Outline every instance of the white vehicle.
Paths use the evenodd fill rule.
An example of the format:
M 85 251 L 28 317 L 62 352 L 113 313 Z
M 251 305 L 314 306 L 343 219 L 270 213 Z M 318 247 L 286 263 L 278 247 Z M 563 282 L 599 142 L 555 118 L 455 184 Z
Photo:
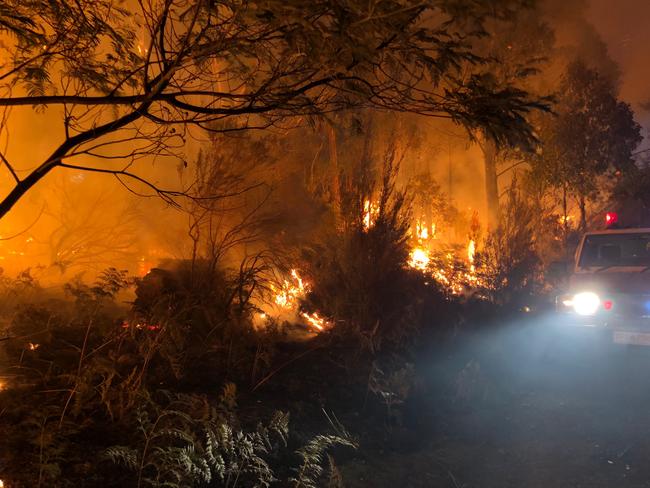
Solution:
M 556 298 L 556 309 L 561 312 L 569 325 L 600 328 L 610 336 L 614 343 L 650 346 L 650 228 L 623 229 L 609 228 L 605 230 L 585 233 L 576 251 L 575 261 L 569 281 L 568 293 Z M 617 218 L 615 214 L 607 214 L 607 224 L 616 224 Z

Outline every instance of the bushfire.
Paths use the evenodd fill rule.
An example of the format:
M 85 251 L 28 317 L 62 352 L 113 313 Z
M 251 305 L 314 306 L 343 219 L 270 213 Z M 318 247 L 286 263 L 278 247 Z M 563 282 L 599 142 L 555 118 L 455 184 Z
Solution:
M 476 243 L 474 239 L 469 240 L 464 257 L 457 249 L 451 252 L 443 249 L 442 244 L 436 234 L 437 227 L 435 223 L 428 224 L 426 218 L 416 218 L 410 229 L 410 241 L 411 247 L 407 264 L 411 268 L 415 269 L 432 278 L 453 295 L 460 295 L 471 289 L 482 285 L 476 269 L 475 259 L 476 251 Z M 363 228 L 366 232 L 373 226 L 376 220 L 378 211 L 378 205 L 370 200 L 365 200 L 363 210 Z
M 310 313 L 300 309 L 302 300 L 304 299 L 311 289 L 311 284 L 303 280 L 297 269 L 291 269 L 289 276 L 282 280 L 282 284 L 278 289 L 273 288 L 273 303 L 269 304 L 269 309 L 259 313 L 258 317 L 263 323 L 267 323 L 270 318 L 278 319 L 285 318 L 292 321 L 299 319 L 313 331 L 319 333 L 331 327 L 331 323 L 317 312 Z

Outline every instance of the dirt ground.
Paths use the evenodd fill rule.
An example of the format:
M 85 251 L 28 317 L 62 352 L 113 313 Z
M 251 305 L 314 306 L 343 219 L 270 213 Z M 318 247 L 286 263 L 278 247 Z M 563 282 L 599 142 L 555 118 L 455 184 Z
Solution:
M 615 347 L 606 335 L 566 333 L 555 327 L 552 318 L 538 317 L 517 322 L 498 329 L 485 330 L 445 357 L 432 357 L 422 372 L 428 387 L 416 407 L 405 412 L 403 425 L 390 428 L 383 442 L 364 444 L 354 457 L 341 465 L 347 487 L 449 487 L 453 488 L 554 487 L 650 487 L 650 348 Z

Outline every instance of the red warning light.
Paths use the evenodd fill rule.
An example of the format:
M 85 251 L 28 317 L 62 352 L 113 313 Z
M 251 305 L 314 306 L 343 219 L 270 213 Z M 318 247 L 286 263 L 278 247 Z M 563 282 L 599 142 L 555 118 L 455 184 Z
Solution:
M 618 223 L 618 215 L 614 212 L 607 212 L 605 216 L 606 223 L 607 227 L 613 226 L 614 225 Z
M 603 306 L 605 310 L 611 310 L 613 306 L 613 302 L 610 300 L 606 300 L 603 302 Z

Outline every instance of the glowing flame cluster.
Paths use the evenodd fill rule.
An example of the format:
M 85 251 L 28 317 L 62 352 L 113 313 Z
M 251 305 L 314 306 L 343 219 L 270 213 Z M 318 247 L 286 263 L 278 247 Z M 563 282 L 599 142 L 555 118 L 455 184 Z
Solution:
M 430 257 L 430 252 L 425 248 L 421 247 L 417 247 L 411 250 L 409 257 L 408 265 L 412 268 L 417 269 L 421 271 L 426 271 L 429 266 L 431 258 Z
M 138 322 L 133 323 L 126 320 L 122 322 L 121 327 L 125 329 L 133 328 L 139 330 L 158 331 L 162 329 L 161 325 L 158 324 L 154 324 Z
M 300 310 L 300 302 L 311 289 L 311 285 L 302 278 L 296 269 L 292 269 L 289 276 L 283 280 L 282 285 L 279 289 L 273 290 L 273 305 L 275 310 L 263 311 L 257 314 L 257 317 L 264 323 L 272 317 L 277 318 L 281 316 L 285 316 L 289 318 L 298 319 L 317 333 L 325 330 L 331 327 L 331 323 L 324 317 L 315 312 L 311 313 Z
M 417 219 L 415 225 L 415 237 L 420 241 L 425 241 L 429 239 L 435 238 L 436 230 L 436 224 L 427 225 L 423 220 Z
M 574 219 L 575 218 L 571 215 L 560 215 L 558 219 L 558 222 L 561 224 L 570 224 Z
M 311 326 L 319 331 L 323 331 L 327 327 L 329 326 L 329 322 L 325 319 L 321 317 L 315 312 L 311 314 L 302 311 L 301 315 L 306 321 Z
M 367 199 L 364 201 L 363 212 L 363 227 L 366 231 L 370 229 L 374 224 L 376 220 L 379 213 L 379 206 L 375 203 Z
M 304 297 L 310 290 L 309 286 L 304 282 L 295 269 L 292 269 L 290 273 L 291 275 L 291 280 L 287 279 L 284 280 L 282 288 L 275 294 L 274 301 L 278 306 L 288 310 L 297 306 L 300 299 Z
M 474 240 L 470 239 L 467 249 L 467 253 L 468 261 L 470 265 L 470 270 L 473 274 L 476 270 L 475 265 L 475 259 L 476 245 Z
M 417 219 L 412 231 L 413 245 L 409 255 L 408 266 L 430 276 L 445 288 L 453 295 L 461 295 L 469 288 L 475 288 L 482 284 L 477 274 L 475 261 L 476 249 L 476 242 L 471 238 L 467 246 L 465 258 L 461 259 L 456 257 L 454 253 L 448 252 L 442 256 L 436 255 L 435 259 L 432 251 L 433 245 L 432 241 L 435 237 L 435 224 L 428 227 Z

